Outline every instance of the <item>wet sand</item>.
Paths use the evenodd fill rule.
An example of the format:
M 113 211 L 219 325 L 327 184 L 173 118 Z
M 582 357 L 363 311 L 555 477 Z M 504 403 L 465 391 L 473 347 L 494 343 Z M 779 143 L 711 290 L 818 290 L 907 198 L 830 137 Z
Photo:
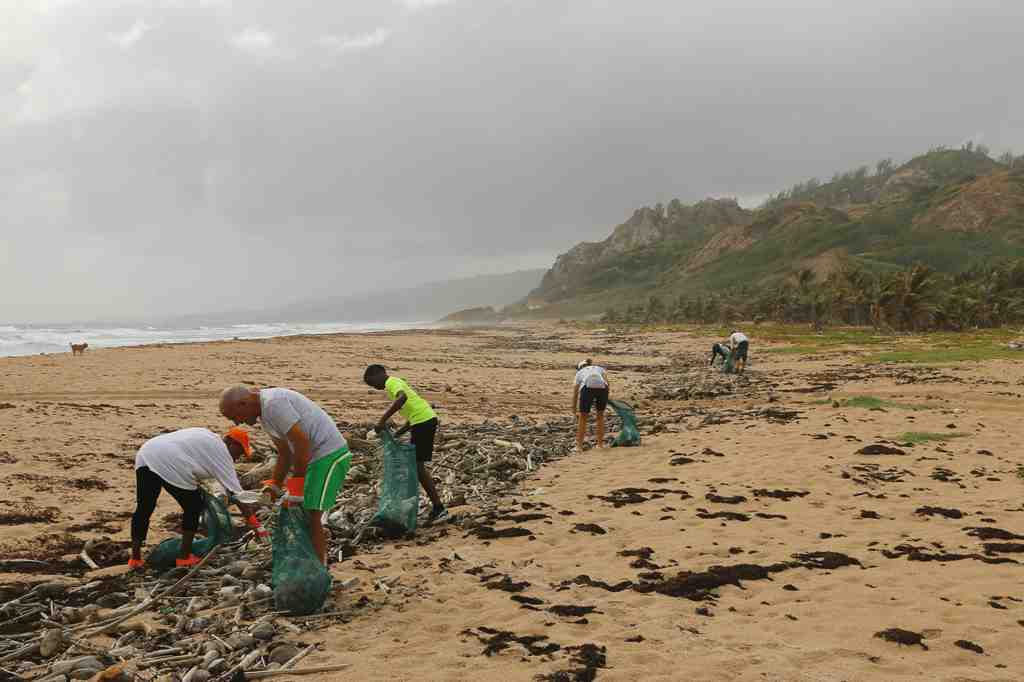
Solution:
M 85 355 L 0 359 L 0 471 L 8 492 L 0 502 L 0 556 L 64 561 L 70 572 L 82 540 L 105 537 L 124 542 L 134 501 L 133 452 L 144 440 L 166 430 L 189 426 L 228 427 L 215 407 L 218 390 L 237 381 L 292 387 L 319 401 L 344 426 L 370 422 L 387 407 L 383 395 L 361 384 L 362 369 L 371 361 L 386 364 L 434 402 L 445 424 L 563 419 L 569 412 L 573 364 L 585 356 L 609 367 L 614 396 L 636 403 L 645 441 L 639 448 L 586 451 L 546 465 L 492 506 L 477 500 L 453 509 L 457 522 L 361 552 L 331 568 L 337 579 L 360 577 L 360 586 L 331 598 L 347 620 L 301 638 L 326 645 L 305 663 L 350 663 L 350 669 L 320 679 L 523 680 L 564 672 L 549 679 L 650 680 L 1016 680 L 1024 676 L 1024 654 L 1016 644 L 1024 623 L 1024 515 L 1016 449 L 1023 433 L 1017 414 L 1023 374 L 1019 362 L 1003 361 L 927 367 L 865 365 L 856 352 L 810 357 L 765 353 L 752 330 L 752 367 L 742 380 L 703 369 L 711 339 L 676 333 L 627 333 L 538 325 L 514 329 L 408 332 L 100 350 Z M 174 501 L 162 498 L 149 543 L 174 532 Z M 920 409 L 843 407 L 843 399 L 867 394 Z M 911 444 L 897 437 L 907 431 L 961 434 L 957 438 Z M 527 530 L 482 540 L 479 527 Z M 45 578 L 7 570 L 0 582 Z M 270 447 L 266 435 L 256 432 L 258 446 Z

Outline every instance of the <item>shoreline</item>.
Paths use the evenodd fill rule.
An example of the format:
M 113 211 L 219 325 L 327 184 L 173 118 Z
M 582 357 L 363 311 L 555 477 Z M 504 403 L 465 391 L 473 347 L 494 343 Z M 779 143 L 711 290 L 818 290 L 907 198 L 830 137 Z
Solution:
M 278 333 L 274 332 L 263 335 L 249 336 L 244 333 L 229 337 L 220 337 L 216 336 L 178 339 L 168 337 L 160 339 L 108 343 L 104 341 L 89 341 L 88 336 L 67 334 L 67 338 L 74 338 L 76 343 L 84 341 L 90 343 L 87 352 L 122 348 L 143 348 L 226 342 L 255 341 L 284 338 L 317 337 L 339 335 L 357 335 L 387 333 L 401 331 L 429 331 L 445 324 L 438 322 L 384 322 L 362 323 L 294 323 L 298 326 L 312 326 L 321 325 L 335 327 L 324 331 L 313 331 L 302 329 L 292 332 Z M 59 356 L 71 353 L 70 347 L 65 345 L 63 350 L 4 352 L 4 343 L 0 343 L 0 359 L 22 357 Z M 177 331 L 185 332 L 200 328 L 185 328 Z M 140 328 L 136 331 L 152 331 L 156 332 L 164 330 L 145 330 Z M 122 326 L 114 329 L 130 329 Z M 175 332 L 173 328 L 166 332 Z M 284 325 L 288 323 L 272 323 Z M 104 330 L 97 328 L 100 333 Z

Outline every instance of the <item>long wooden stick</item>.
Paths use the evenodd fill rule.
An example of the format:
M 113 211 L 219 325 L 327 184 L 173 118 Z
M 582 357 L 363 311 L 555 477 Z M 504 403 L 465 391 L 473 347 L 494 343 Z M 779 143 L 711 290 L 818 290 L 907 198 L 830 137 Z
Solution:
M 316 645 L 312 644 L 305 649 L 286 662 L 281 668 L 283 670 L 291 669 L 303 658 L 314 650 Z
M 40 645 L 39 641 L 34 643 L 29 644 L 1 658 L 0 659 L 0 664 L 4 663 L 8 661 L 18 659 L 26 655 L 30 655 L 38 651 Z
M 264 654 L 262 648 L 258 648 L 245 655 L 241 661 L 226 672 L 217 679 L 224 680 L 231 680 L 237 672 L 241 671 L 246 667 L 251 665 Z
M 351 664 L 340 664 L 334 665 L 285 670 L 285 669 L 261 671 L 245 672 L 245 679 L 250 680 L 263 679 L 277 676 L 294 675 L 303 675 L 338 671 L 349 668 Z
M 86 636 L 91 636 L 108 632 L 111 628 L 132 617 L 149 609 L 151 606 L 164 597 L 170 596 L 182 586 L 212 557 L 218 552 L 220 546 L 214 546 L 189 572 L 175 583 L 169 587 L 143 602 L 138 606 L 125 614 L 108 623 L 102 625 L 95 632 L 91 632 Z

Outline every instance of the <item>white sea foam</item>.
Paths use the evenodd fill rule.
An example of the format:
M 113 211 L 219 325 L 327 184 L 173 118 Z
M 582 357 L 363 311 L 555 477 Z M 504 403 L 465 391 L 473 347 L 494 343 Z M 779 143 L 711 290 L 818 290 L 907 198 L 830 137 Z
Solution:
M 249 339 L 284 336 L 381 331 L 429 326 L 429 323 L 347 323 L 333 322 L 311 323 L 278 323 L 239 324 L 220 326 L 207 325 L 183 328 L 145 326 L 131 327 L 68 325 L 0 325 L 0 356 L 19 356 L 45 353 L 70 352 L 69 344 L 87 342 L 90 348 L 133 346 L 162 343 L 178 343 L 223 340 L 236 338 Z

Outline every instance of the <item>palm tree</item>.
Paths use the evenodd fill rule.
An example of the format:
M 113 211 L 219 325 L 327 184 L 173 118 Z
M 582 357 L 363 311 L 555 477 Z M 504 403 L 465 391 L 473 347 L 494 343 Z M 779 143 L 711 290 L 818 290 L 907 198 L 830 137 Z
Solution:
M 901 329 L 917 331 L 930 325 L 938 309 L 934 270 L 927 266 L 919 263 L 897 275 L 895 282 L 894 295 L 890 302 L 893 319 L 899 320 Z
M 816 317 L 815 296 L 812 288 L 816 280 L 816 276 L 813 270 L 805 268 L 798 272 L 796 281 L 802 303 L 806 306 L 807 316 L 812 322 L 816 322 Z

